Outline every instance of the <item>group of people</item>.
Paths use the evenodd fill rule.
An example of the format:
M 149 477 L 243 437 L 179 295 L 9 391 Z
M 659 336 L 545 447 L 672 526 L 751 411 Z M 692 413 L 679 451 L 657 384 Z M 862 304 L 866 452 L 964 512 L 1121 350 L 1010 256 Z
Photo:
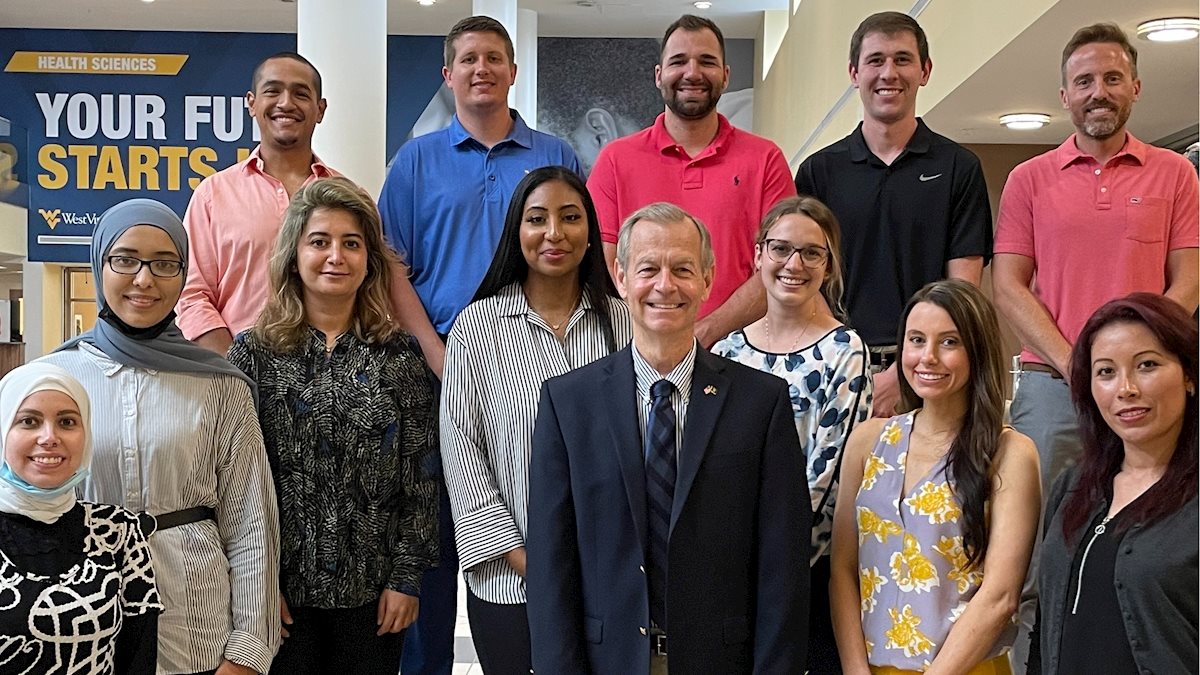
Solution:
M 1197 176 L 1185 159 L 1138 142 L 1124 127 L 1140 89 L 1134 48 L 1115 25 L 1082 28 L 1063 50 L 1061 95 L 1077 130 L 1060 148 L 1017 167 L 1005 187 L 995 238 L 979 160 L 914 116 L 916 95 L 933 68 L 924 32 L 910 16 L 887 11 L 866 18 L 851 38 L 849 74 L 863 101 L 864 120 L 848 137 L 808 158 L 794 177 L 774 143 L 733 127 L 714 108 L 729 79 L 720 28 L 689 14 L 667 28 L 653 76 L 666 108 L 650 128 L 606 145 L 586 181 L 567 143 L 528 128 L 506 100 L 516 73 L 510 36 L 490 17 L 465 18 L 447 34 L 443 75 L 457 110 L 447 129 L 409 140 L 392 161 L 379 203 L 312 155 L 311 137 L 326 108 L 318 71 L 298 53 L 275 54 L 256 67 L 246 101 L 263 139 L 250 157 L 201 183 L 183 220 L 154 200 L 127 200 L 103 214 L 91 244 L 99 317 L 94 329 L 0 380 L 0 672 L 450 674 L 460 567 L 475 649 L 484 673 L 964 673 L 1189 672 L 1197 662 L 1197 235 Z M 992 254 L 996 306 L 1026 344 L 1010 425 L 1006 423 L 1006 371 L 996 309 L 977 285 Z

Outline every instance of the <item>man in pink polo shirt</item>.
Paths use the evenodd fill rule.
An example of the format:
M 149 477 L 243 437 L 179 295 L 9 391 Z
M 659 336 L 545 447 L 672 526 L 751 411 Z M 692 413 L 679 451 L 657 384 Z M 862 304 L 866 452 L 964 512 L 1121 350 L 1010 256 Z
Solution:
M 1043 495 L 1059 475 L 1077 459 L 1082 449 L 1067 380 L 1071 347 L 1089 316 L 1105 302 L 1138 291 L 1163 293 L 1191 312 L 1196 309 L 1198 294 L 1198 184 L 1196 172 L 1183 156 L 1142 143 L 1124 128 L 1142 86 L 1137 77 L 1137 53 L 1119 26 L 1098 23 L 1078 30 L 1063 51 L 1061 97 L 1077 132 L 1057 148 L 1021 164 L 1011 172 L 1001 198 L 994 248 L 993 277 L 995 302 L 1024 344 L 1019 384 L 1011 408 L 1012 426 L 1036 441 L 1041 459 Z M 1013 648 L 1015 671 L 1024 672 L 1024 635 Z M 1028 592 L 1020 615 L 1027 631 L 1032 619 L 1032 598 Z
M 729 333 L 753 322 L 765 314 L 765 291 L 753 271 L 754 241 L 761 218 L 779 200 L 796 194 L 789 167 L 779 148 L 772 141 L 735 128 L 716 109 L 716 104 L 729 82 L 723 35 L 713 21 L 686 14 L 668 27 L 663 39 L 660 63 L 655 66 L 655 81 L 667 107 L 651 127 L 607 144 L 600 152 L 587 183 L 599 217 L 606 259 L 612 271 L 619 227 L 627 216 L 647 204 L 660 201 L 675 203 L 698 218 L 711 232 L 716 259 L 714 284 L 709 299 L 701 307 L 695 333 L 706 349 Z
M 268 263 L 289 199 L 300 188 L 320 178 L 340 175 L 313 155 L 312 140 L 316 125 L 321 122 L 327 104 L 321 93 L 321 75 L 307 59 L 293 52 L 281 52 L 262 61 L 253 72 L 252 90 L 246 93 L 247 105 L 258 126 L 262 140 L 247 159 L 206 178 L 195 190 L 184 218 L 192 255 L 185 286 L 177 307 L 178 324 L 185 337 L 224 355 L 236 334 L 253 326 L 269 294 Z M 426 347 L 438 340 L 405 274 L 397 274 L 392 294 L 398 317 L 405 317 L 404 326 L 419 339 L 435 371 L 440 373 L 441 350 Z

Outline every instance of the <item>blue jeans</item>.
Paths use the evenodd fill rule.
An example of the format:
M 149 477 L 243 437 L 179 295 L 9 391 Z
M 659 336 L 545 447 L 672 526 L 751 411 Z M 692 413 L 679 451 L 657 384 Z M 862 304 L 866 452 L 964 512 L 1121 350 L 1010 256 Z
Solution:
M 1032 439 L 1037 446 L 1040 462 L 1043 503 L 1058 476 L 1077 462 L 1082 452 L 1077 419 L 1067 382 L 1044 372 L 1027 371 L 1020 373 L 1017 390 L 1010 409 L 1011 424 L 1016 430 Z M 1018 615 L 1020 626 L 1010 657 L 1014 674 L 1023 675 L 1026 670 L 1030 636 L 1037 610 L 1037 578 L 1042 532 L 1039 518 L 1039 530 L 1023 591 Z
M 459 561 L 455 543 L 453 521 L 446 488 L 439 470 L 440 496 L 439 519 L 440 561 L 437 567 L 426 570 L 422 580 L 418 619 L 406 631 L 400 671 L 403 675 L 451 675 L 454 661 L 454 634 L 457 612 L 457 589 Z

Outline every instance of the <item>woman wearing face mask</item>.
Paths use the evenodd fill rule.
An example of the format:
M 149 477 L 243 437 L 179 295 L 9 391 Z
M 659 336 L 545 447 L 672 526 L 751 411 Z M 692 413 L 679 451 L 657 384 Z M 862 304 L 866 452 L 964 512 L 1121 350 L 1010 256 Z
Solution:
M 278 528 L 274 490 L 248 378 L 223 358 L 184 339 L 174 322 L 174 308 L 182 288 L 189 249 L 181 221 L 165 204 L 137 198 L 118 204 L 104 213 L 92 237 L 91 258 L 98 296 L 99 317 L 94 329 L 66 343 L 44 359 L 61 366 L 82 383 L 95 408 L 91 429 L 96 444 L 91 476 L 81 484 L 85 499 L 154 515 L 157 529 L 149 538 L 164 610 L 159 622 L 159 673 L 245 675 L 266 672 L 279 641 Z
M 1101 306 L 1084 326 L 1073 348 L 1069 378 L 1084 448 L 1082 460 L 1057 480 L 1046 503 L 1044 535 L 1039 572 L 1039 629 L 1034 634 L 1029 673 L 1196 673 L 1198 654 L 1198 504 L 1198 336 L 1197 323 L 1175 302 L 1158 294 L 1136 293 Z
M 437 556 L 437 486 L 420 467 L 428 454 L 437 451 L 435 402 L 426 361 L 390 317 L 392 254 L 382 239 L 379 215 L 371 198 L 347 178 L 328 178 L 311 183 L 295 194 L 285 215 L 270 262 L 271 295 L 255 327 L 238 335 L 228 357 L 259 385 L 261 422 L 280 499 L 285 639 L 271 671 L 280 675 L 325 674 L 344 668 L 356 675 L 395 675 L 400 667 L 405 629 L 416 619 L 422 574 Z
M 828 594 L 830 539 L 833 513 L 838 492 L 837 475 L 846 442 L 854 427 L 871 416 L 871 382 L 866 347 L 857 332 L 843 324 L 840 234 L 835 215 L 817 199 L 808 196 L 783 199 L 765 215 L 755 247 L 755 264 L 767 293 L 767 312 L 764 318 L 730 335 L 712 348 L 716 354 L 781 377 L 789 383 L 797 431 L 807 455 L 807 477 L 813 507 L 809 652 L 809 670 L 822 673 L 836 673 L 840 666 L 831 624 Z M 837 316 L 820 311 L 827 305 Z
M 70 673 L 150 675 L 155 672 L 156 629 L 159 604 L 149 551 L 136 515 L 118 507 L 76 501 L 74 490 L 88 475 L 92 459 L 88 397 L 79 383 L 62 369 L 42 361 L 17 368 L 0 380 L 0 446 L 4 452 L 0 467 L 0 672 L 53 675 Z

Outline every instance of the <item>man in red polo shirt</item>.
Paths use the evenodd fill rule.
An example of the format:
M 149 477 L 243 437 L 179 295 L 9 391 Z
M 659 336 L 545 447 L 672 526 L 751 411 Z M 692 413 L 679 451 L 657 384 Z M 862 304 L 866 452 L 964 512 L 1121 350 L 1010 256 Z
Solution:
M 701 307 L 695 333 L 705 349 L 731 332 L 759 319 L 765 312 L 765 291 L 753 271 L 754 244 L 760 220 L 777 201 L 796 194 L 787 163 L 777 145 L 766 139 L 733 127 L 715 108 L 729 81 L 723 34 L 711 20 L 686 14 L 668 27 L 663 39 L 660 63 L 655 66 L 655 79 L 667 108 L 649 128 L 605 145 L 597 159 L 587 183 L 599 217 L 606 259 L 612 271 L 619 228 L 625 217 L 647 204 L 662 201 L 674 203 L 698 218 L 710 230 L 716 257 L 715 279 L 709 299 Z
M 993 277 L 995 303 L 1023 342 L 1020 380 L 1011 407 L 1012 426 L 1036 441 L 1041 459 L 1043 494 L 1081 454 L 1081 443 L 1067 379 L 1071 348 L 1088 317 L 1105 302 L 1138 291 L 1162 293 L 1180 303 L 1190 314 L 1198 305 L 1198 184 L 1196 172 L 1182 155 L 1142 143 L 1124 128 L 1142 87 L 1137 75 L 1137 52 L 1121 29 L 1113 24 L 1096 24 L 1078 30 L 1063 51 L 1061 100 L 1077 131 L 1057 148 L 1019 165 L 1011 172 L 1002 194 L 994 246 Z M 1023 632 L 1013 650 L 1014 671 L 1023 672 L 1026 639 L 1033 618 L 1032 588 L 1028 588 L 1021 612 Z M 1029 576 L 1036 575 L 1036 553 Z

